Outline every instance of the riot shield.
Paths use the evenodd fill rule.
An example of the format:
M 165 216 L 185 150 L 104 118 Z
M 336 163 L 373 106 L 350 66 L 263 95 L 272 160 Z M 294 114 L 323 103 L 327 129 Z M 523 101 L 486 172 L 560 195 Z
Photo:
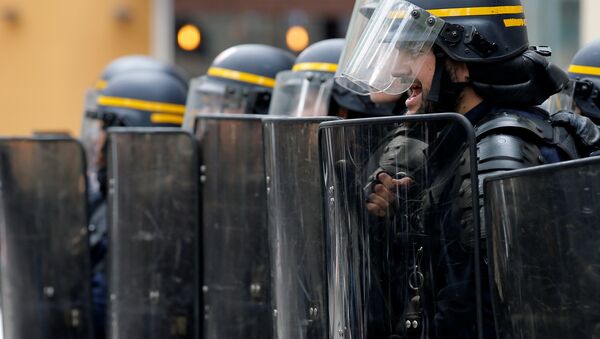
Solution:
M 318 127 L 321 122 L 332 120 L 331 118 L 274 118 L 265 120 L 263 127 L 265 143 L 265 159 L 267 178 L 269 236 L 271 258 L 272 298 L 274 321 L 274 338 L 289 339 L 324 338 L 327 332 L 327 307 L 324 250 L 324 235 L 322 191 L 318 151 Z
M 162 338 L 197 338 L 199 298 L 199 182 L 197 146 L 192 135 L 179 129 L 151 128 L 109 128 L 109 154 L 108 158 L 109 180 L 108 211 L 109 215 L 108 278 L 109 301 L 108 332 L 110 338 Z
M 465 118 L 456 114 L 429 114 L 394 118 L 382 118 L 322 123 L 320 130 L 320 147 L 325 200 L 329 315 L 329 337 L 343 339 L 400 338 L 476 338 L 481 336 L 480 295 L 481 291 L 480 268 L 478 257 L 479 241 L 475 241 L 478 232 L 477 174 L 473 128 Z
M 595 339 L 600 337 L 600 182 L 598 178 L 600 157 L 558 164 L 541 166 L 512 172 L 488 178 L 485 182 L 485 205 L 493 302 L 499 338 L 528 338 Z
M 76 140 L 52 138 L 39 139 L 0 139 L 0 245 L 3 254 L 0 259 L 2 307 L 5 338 L 66 338 L 71 339 L 92 338 L 90 270 L 90 257 L 87 228 L 85 160 L 82 146 Z
M 270 275 L 266 202 L 266 190 L 263 148 L 262 117 L 254 115 L 198 115 L 196 123 L 196 134 L 201 146 L 201 175 L 203 199 L 204 307 L 204 339 L 234 338 L 272 338 L 272 316 L 270 300 Z

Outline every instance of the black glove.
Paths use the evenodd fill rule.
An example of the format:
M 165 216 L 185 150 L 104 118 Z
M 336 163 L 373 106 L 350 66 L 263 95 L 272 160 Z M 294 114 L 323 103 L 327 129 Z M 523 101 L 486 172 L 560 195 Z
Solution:
M 593 123 L 589 118 L 582 116 L 570 111 L 566 111 L 562 110 L 551 116 L 553 125 L 558 125 L 566 127 L 575 133 L 579 138 L 583 145 L 596 148 L 600 146 L 600 128 Z

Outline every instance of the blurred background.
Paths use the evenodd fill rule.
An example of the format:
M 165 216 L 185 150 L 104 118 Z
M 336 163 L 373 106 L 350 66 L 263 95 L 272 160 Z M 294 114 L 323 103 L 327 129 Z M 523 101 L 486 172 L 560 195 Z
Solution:
M 220 52 L 228 47 L 242 43 L 263 43 L 285 48 L 299 54 L 309 44 L 328 38 L 344 37 L 354 2 L 350 0 L 57 0 L 50 1 L 29 0 L 0 0 L 0 131 L 0 135 L 28 135 L 32 133 L 63 133 L 78 137 L 83 109 L 85 91 L 94 85 L 105 65 L 119 56 L 130 54 L 145 54 L 176 63 L 187 71 L 191 77 L 204 74 L 212 59 Z M 552 46 L 553 61 L 565 69 L 580 46 L 600 36 L 599 0 L 524 0 L 531 44 Z

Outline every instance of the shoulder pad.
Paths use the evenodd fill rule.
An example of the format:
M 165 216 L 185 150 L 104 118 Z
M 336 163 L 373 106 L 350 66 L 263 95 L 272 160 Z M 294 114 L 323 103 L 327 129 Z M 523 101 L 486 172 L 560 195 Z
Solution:
M 517 111 L 507 110 L 503 110 L 489 115 L 484 121 L 475 128 L 477 138 L 479 139 L 491 133 L 498 133 L 507 132 L 505 133 L 520 135 L 526 138 L 530 137 L 543 139 L 549 141 L 553 141 L 553 127 L 550 120 L 545 118 L 540 114 L 529 114 L 526 116 Z
M 488 135 L 478 142 L 477 149 L 479 161 L 479 172 L 483 173 L 499 171 L 507 171 L 545 164 L 545 160 L 540 151 L 539 147 L 524 140 L 516 136 L 505 134 L 495 134 L 493 135 Z
M 573 159 L 579 158 L 576 144 L 573 138 L 564 127 L 554 126 L 545 111 L 537 109 L 529 112 L 520 112 L 516 110 L 510 110 L 504 109 L 491 114 L 482 122 L 475 129 L 477 140 L 481 140 L 487 136 L 493 134 L 503 134 L 517 136 L 527 142 L 532 142 L 537 145 L 545 144 L 559 148 L 568 158 Z

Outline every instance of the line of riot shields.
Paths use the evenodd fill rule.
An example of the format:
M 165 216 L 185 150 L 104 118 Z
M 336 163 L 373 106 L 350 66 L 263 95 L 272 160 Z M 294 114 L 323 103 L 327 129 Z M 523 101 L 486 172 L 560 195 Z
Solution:
M 453 113 L 352 120 L 325 118 L 294 118 L 252 115 L 207 114 L 196 117 L 192 133 L 178 129 L 120 128 L 108 131 L 108 228 L 109 242 L 107 314 L 107 338 L 277 338 L 281 339 L 460 338 L 600 338 L 600 157 L 504 173 L 479 182 L 474 131 L 467 119 Z M 57 138 L 0 139 L 0 293 L 5 338 L 93 338 L 89 207 L 87 201 L 86 161 L 82 146 L 76 140 Z M 376 200 L 382 195 L 388 195 L 384 208 Z M 485 192 L 482 207 L 478 198 L 480 188 Z

